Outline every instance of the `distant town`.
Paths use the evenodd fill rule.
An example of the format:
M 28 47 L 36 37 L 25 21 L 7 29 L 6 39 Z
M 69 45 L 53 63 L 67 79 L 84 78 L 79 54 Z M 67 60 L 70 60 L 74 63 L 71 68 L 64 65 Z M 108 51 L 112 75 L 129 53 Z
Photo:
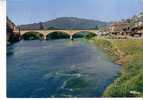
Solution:
M 103 32 L 105 32 L 105 35 L 108 35 L 112 37 L 113 38 L 122 38 L 137 37 L 142 38 L 143 36 L 143 13 L 139 13 L 141 14 L 134 16 L 130 19 L 122 20 L 118 22 L 113 22 L 110 26 L 103 29 Z

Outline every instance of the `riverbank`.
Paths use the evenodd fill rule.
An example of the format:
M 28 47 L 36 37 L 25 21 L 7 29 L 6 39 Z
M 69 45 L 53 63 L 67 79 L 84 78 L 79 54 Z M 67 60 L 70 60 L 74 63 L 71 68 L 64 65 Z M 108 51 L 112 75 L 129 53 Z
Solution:
M 123 66 L 119 76 L 118 77 L 110 86 L 108 86 L 103 94 L 104 97 L 142 97 L 143 95 L 143 44 L 143 40 L 116 40 L 101 38 L 93 38 L 92 41 L 93 42 L 98 46 L 102 48 L 108 54 L 112 61 Z

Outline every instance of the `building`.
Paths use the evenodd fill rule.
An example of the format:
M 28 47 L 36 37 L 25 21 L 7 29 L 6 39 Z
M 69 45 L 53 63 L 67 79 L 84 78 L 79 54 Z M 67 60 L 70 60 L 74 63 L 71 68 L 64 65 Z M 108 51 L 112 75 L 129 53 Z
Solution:
M 16 26 L 7 16 L 7 42 L 8 44 L 11 43 L 18 41 L 19 41 L 20 33 L 16 33 L 15 30 L 16 30 Z
M 10 38 L 14 33 L 14 31 L 16 27 L 16 26 L 7 16 L 7 25 L 6 23 L 7 27 L 7 40 L 11 39 Z
M 143 24 L 141 24 L 137 26 L 136 24 L 132 29 L 131 28 L 132 32 L 130 35 L 134 37 L 142 37 L 143 35 Z
M 113 35 L 119 35 L 117 36 L 121 35 L 124 36 L 128 35 L 128 34 L 130 30 L 129 23 L 125 22 L 115 22 L 109 27 L 110 31 L 109 32 Z

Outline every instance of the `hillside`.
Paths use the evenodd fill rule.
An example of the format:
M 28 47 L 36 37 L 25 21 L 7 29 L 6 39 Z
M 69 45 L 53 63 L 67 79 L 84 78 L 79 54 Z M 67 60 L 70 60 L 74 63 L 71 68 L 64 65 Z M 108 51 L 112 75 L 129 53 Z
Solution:
M 20 25 L 20 26 L 22 30 L 27 29 L 96 29 L 107 25 L 108 23 L 100 21 L 94 20 L 85 19 L 73 17 L 63 17 L 55 19 L 45 22 L 35 23 L 32 24 L 22 25 Z
M 143 24 L 143 13 L 139 13 L 141 14 L 138 14 L 129 19 L 124 20 L 129 23 L 130 27 L 138 26 Z

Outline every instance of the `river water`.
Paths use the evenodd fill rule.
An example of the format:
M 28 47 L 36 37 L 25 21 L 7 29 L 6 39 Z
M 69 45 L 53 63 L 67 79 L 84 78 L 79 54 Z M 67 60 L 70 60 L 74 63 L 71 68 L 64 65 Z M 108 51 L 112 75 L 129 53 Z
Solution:
M 100 97 L 105 89 L 115 78 L 120 70 L 120 66 L 111 62 L 107 56 L 98 48 L 94 45 L 89 43 L 85 40 L 81 39 L 73 41 L 63 39 L 63 40 L 40 41 L 36 40 L 28 41 L 21 41 L 13 45 L 7 47 L 7 97 L 40 97 L 38 98 L 46 97 Z

